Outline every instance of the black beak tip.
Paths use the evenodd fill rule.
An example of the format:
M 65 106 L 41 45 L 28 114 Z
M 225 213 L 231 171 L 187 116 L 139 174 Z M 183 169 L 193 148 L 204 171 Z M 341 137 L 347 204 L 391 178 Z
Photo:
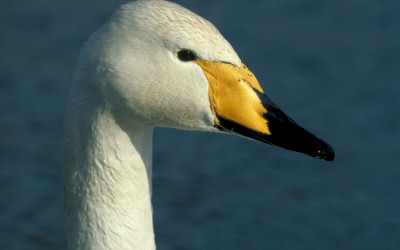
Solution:
M 333 161 L 335 157 L 335 154 L 333 149 L 330 145 L 326 144 L 326 146 L 322 149 L 318 150 L 317 154 L 319 159 L 320 158 L 323 159 L 327 161 Z

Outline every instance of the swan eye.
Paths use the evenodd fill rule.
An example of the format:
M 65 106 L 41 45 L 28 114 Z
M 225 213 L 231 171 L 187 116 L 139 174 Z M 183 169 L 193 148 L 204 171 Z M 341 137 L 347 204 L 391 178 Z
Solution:
M 196 60 L 196 58 L 195 53 L 189 50 L 185 49 L 178 51 L 177 54 L 178 58 L 182 61 L 186 62 L 188 61 L 192 61 Z

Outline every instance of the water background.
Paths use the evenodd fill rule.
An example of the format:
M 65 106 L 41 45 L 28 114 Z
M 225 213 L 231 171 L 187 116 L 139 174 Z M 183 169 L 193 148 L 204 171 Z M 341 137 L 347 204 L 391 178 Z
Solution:
M 231 249 L 400 249 L 400 1 L 339 0 L 335 1 L 300 0 L 241 1 L 213 0 L 179 0 L 181 4 L 211 21 L 231 43 L 243 61 L 256 75 L 267 94 L 297 122 L 333 145 L 336 151 L 336 160 L 330 163 L 234 136 L 162 129 L 157 129 L 154 138 L 154 212 L 157 249 Z M 104 23 L 122 1 L 2 0 L 0 4 L 0 249 L 66 249 L 63 215 L 61 149 L 63 118 L 67 95 L 80 48 L 89 35 Z

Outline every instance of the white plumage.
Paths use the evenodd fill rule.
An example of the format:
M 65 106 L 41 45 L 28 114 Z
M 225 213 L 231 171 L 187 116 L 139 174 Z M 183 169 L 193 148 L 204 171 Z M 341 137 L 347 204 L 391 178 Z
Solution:
M 236 111 L 229 106 L 235 102 L 246 103 L 247 92 L 253 100 L 254 111 L 248 111 L 262 123 L 254 127 L 264 126 L 266 132 L 270 123 L 260 110 L 265 100 L 257 97 L 263 93 L 255 79 L 243 65 L 234 50 L 211 23 L 176 4 L 157 0 L 140 0 L 122 6 L 105 25 L 92 35 L 81 53 L 68 103 L 65 126 L 64 170 L 65 190 L 65 211 L 68 245 L 70 249 L 155 249 L 151 202 L 152 150 L 152 136 L 155 125 L 190 130 L 237 132 L 261 141 L 260 132 L 250 130 L 236 130 L 222 118 L 228 118 Z M 243 76 L 236 79 L 234 84 L 240 84 L 242 99 L 220 102 L 225 91 L 220 89 L 230 84 L 220 85 L 223 73 L 232 69 Z M 177 54 L 182 50 L 189 50 L 195 53 L 196 61 L 182 61 Z M 241 119 L 249 121 L 246 113 L 230 119 L 239 124 Z M 232 96 L 233 90 L 226 97 Z
M 107 23 L 89 39 L 81 53 L 70 98 L 66 117 L 64 170 L 67 238 L 70 249 L 155 249 L 152 216 L 151 199 L 151 177 L 152 135 L 154 125 L 188 129 L 218 131 L 213 126 L 213 119 L 208 98 L 208 83 L 199 65 L 181 62 L 175 57 L 176 52 L 184 48 L 195 48 L 200 58 L 211 61 L 220 60 L 240 65 L 240 60 L 230 45 L 209 22 L 189 11 L 175 4 L 162 1 L 139 1 L 123 5 Z

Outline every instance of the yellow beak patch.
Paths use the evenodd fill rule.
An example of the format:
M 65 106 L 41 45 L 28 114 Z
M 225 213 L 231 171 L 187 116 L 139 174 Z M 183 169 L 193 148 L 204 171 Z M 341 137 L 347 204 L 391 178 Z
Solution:
M 211 108 L 216 120 L 216 124 L 220 125 L 216 114 L 237 123 L 249 129 L 265 134 L 271 135 L 267 121 L 263 116 L 267 112 L 255 90 L 264 93 L 257 79 L 248 69 L 243 63 L 240 67 L 227 63 L 196 60 L 195 62 L 202 68 L 209 83 L 209 96 Z

